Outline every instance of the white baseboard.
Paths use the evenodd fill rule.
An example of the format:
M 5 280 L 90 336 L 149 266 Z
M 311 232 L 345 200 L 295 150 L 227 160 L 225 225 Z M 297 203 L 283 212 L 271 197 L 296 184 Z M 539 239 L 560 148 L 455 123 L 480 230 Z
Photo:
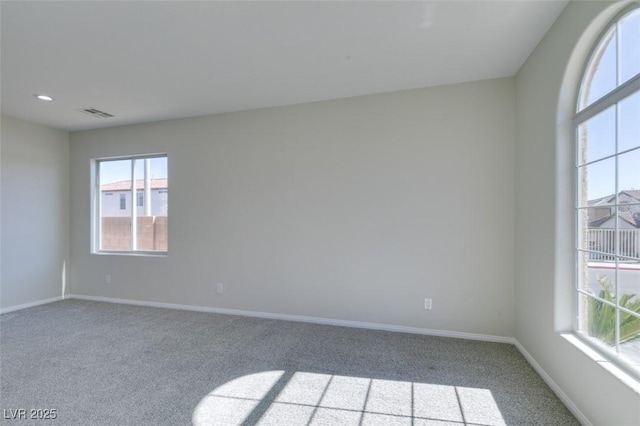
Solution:
M 367 329 L 425 335 L 503 343 L 514 344 L 515 340 L 510 337 L 497 336 L 439 330 L 393 325 L 326 318 L 283 314 L 219 308 L 190 305 L 186 305 L 115 298 L 69 294 L 67 298 L 95 301 L 174 309 L 252 317 L 299 322 Z
M 591 422 L 588 419 L 559 386 L 554 381 L 551 377 L 536 361 L 533 357 L 518 341 L 514 339 L 514 343 L 516 347 L 534 369 L 542 378 L 557 396 L 578 420 L 583 426 L 593 426 Z
M 6 308 L 0 309 L 0 314 L 4 314 L 24 309 L 41 305 L 56 302 L 64 299 L 60 296 L 52 298 L 41 300 L 24 304 L 11 306 Z

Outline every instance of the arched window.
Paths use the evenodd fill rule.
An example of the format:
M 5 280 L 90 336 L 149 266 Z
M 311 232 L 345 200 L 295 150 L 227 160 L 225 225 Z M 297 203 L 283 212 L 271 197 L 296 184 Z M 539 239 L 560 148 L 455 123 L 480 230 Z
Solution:
M 574 121 L 576 133 L 575 179 L 576 185 L 576 282 L 575 299 L 577 315 L 575 329 L 583 338 L 613 361 L 640 378 L 640 7 L 636 5 L 620 15 L 601 36 L 586 66 L 581 84 Z

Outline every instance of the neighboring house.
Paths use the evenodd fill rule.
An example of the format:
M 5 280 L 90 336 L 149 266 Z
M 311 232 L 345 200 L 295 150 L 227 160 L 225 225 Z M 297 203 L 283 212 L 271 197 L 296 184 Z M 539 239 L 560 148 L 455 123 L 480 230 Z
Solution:
M 131 181 L 127 180 L 101 185 L 101 217 L 113 217 L 130 216 L 132 207 L 131 190 Z M 150 203 L 151 207 L 150 216 L 167 216 L 168 198 L 167 178 L 151 179 Z M 136 182 L 136 196 L 137 216 L 144 216 L 146 203 L 144 191 L 144 179 L 138 179 Z
M 626 190 L 618 192 L 618 212 L 617 216 L 621 219 L 618 223 L 619 229 L 640 229 L 640 190 Z M 611 229 L 615 228 L 615 223 L 614 204 L 616 203 L 615 194 L 592 200 L 588 202 L 589 209 L 588 216 L 590 228 Z
M 616 224 L 619 231 L 619 255 L 640 258 L 640 203 L 640 190 L 625 190 L 618 193 L 618 204 L 617 215 L 613 206 L 616 201 L 615 194 L 588 201 L 589 235 L 589 249 L 605 253 L 615 253 L 615 234 Z M 593 254 L 589 257 L 593 260 L 612 260 L 612 256 Z

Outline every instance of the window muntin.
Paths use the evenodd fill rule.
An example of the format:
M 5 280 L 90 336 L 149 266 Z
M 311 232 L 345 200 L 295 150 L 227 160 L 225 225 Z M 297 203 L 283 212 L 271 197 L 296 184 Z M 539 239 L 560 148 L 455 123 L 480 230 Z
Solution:
M 95 244 L 94 251 L 125 253 L 137 252 L 164 253 L 168 252 L 168 194 L 167 155 L 152 155 L 151 156 L 95 160 L 96 191 L 95 204 Z M 112 194 L 119 194 L 115 198 Z
M 640 378 L 640 8 L 636 6 L 627 11 L 610 26 L 601 38 L 589 61 L 582 81 L 575 120 L 576 140 L 576 295 L 577 316 L 575 330 L 595 347 Z

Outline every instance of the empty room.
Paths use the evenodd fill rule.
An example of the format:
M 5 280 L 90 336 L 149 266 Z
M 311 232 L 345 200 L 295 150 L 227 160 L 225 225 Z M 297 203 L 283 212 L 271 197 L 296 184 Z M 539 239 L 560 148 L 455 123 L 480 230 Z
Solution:
M 640 4 L 636 1 L 467 1 L 1 1 L 0 7 L 0 423 L 10 425 L 399 425 L 436 426 L 557 425 L 640 426 Z

